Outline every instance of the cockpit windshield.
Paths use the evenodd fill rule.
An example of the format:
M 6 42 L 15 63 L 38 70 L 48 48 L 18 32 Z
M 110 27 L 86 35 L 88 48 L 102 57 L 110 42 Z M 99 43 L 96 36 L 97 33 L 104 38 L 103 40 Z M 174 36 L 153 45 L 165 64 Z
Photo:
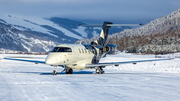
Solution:
M 68 47 L 54 47 L 51 52 L 72 52 L 72 49 Z

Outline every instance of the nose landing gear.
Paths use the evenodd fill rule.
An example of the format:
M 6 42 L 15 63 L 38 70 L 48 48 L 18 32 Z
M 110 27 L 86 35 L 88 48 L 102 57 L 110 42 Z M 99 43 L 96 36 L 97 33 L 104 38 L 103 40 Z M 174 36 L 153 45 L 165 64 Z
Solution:
M 58 66 L 54 66 L 53 75 L 57 75 L 57 72 Z

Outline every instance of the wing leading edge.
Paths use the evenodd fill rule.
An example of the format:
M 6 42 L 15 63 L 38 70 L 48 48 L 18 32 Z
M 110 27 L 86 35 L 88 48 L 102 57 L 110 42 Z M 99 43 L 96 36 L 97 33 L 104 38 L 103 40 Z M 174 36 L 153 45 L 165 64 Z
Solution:
M 110 66 L 114 65 L 117 66 L 121 64 L 127 64 L 131 63 L 135 64 L 141 62 L 145 62 L 158 61 L 168 60 L 172 60 L 173 58 L 168 59 L 170 58 L 166 59 L 160 59 L 146 60 L 132 61 L 116 62 L 103 63 L 91 64 L 86 64 L 85 67 L 88 68 L 96 67 L 101 66 Z
M 21 61 L 28 62 L 32 62 L 38 64 L 38 63 L 45 64 L 46 64 L 45 61 L 32 60 L 21 59 L 9 58 L 5 58 L 7 57 L 3 58 L 3 59 L 10 60 Z

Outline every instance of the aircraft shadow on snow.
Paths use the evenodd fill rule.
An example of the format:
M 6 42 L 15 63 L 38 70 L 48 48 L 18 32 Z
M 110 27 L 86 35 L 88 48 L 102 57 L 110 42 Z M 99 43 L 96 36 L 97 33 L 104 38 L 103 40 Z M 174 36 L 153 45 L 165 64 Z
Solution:
M 125 75 L 147 75 L 152 74 L 150 75 L 154 74 L 152 75 L 161 74 L 159 73 L 145 73 L 147 72 L 143 73 L 137 73 L 139 72 L 133 73 L 134 72 L 126 73 L 122 73 L 124 72 L 120 73 L 107 73 L 103 74 L 104 75 L 120 75 L 118 74 Z M 16 72 L 4 71 L 0 71 L 3 73 L 19 73 L 30 74 L 45 75 L 53 75 L 52 72 L 43 72 L 45 73 L 41 72 Z M 62 72 L 57 73 L 57 75 L 72 75 L 75 74 L 73 75 L 79 74 L 83 74 L 81 75 L 86 74 L 95 74 L 93 71 L 74 71 L 73 74 L 66 74 L 65 72 L 61 73 Z M 102 74 L 96 74 L 98 75 L 102 75 Z
M 91 71 L 81 71 L 77 72 L 73 72 L 73 74 L 93 74 L 93 72 Z M 52 72 L 48 72 L 50 73 L 40 73 L 40 75 L 53 75 Z M 57 75 L 61 75 L 62 74 L 69 75 L 67 74 L 64 72 L 62 73 L 57 73 Z M 72 74 L 68 74 L 70 75 Z
M 46 75 L 53 75 L 52 72 L 43 72 L 45 73 L 41 72 L 10 72 L 13 73 L 23 73 L 27 74 L 25 73 L 29 74 L 33 74 Z M 81 71 L 77 72 L 73 72 L 73 74 L 93 74 L 93 72 L 91 71 Z M 56 74 L 59 75 L 69 75 L 67 74 L 64 72 L 63 73 L 60 72 Z M 70 75 L 72 74 L 68 74 Z

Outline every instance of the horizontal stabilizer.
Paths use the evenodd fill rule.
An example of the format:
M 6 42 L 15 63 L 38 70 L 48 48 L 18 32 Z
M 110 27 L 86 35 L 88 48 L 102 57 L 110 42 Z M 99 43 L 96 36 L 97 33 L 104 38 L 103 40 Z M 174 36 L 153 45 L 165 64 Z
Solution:
M 108 24 L 105 26 L 142 26 L 144 24 Z M 94 26 L 99 27 L 104 25 L 83 25 L 79 24 L 79 26 Z

